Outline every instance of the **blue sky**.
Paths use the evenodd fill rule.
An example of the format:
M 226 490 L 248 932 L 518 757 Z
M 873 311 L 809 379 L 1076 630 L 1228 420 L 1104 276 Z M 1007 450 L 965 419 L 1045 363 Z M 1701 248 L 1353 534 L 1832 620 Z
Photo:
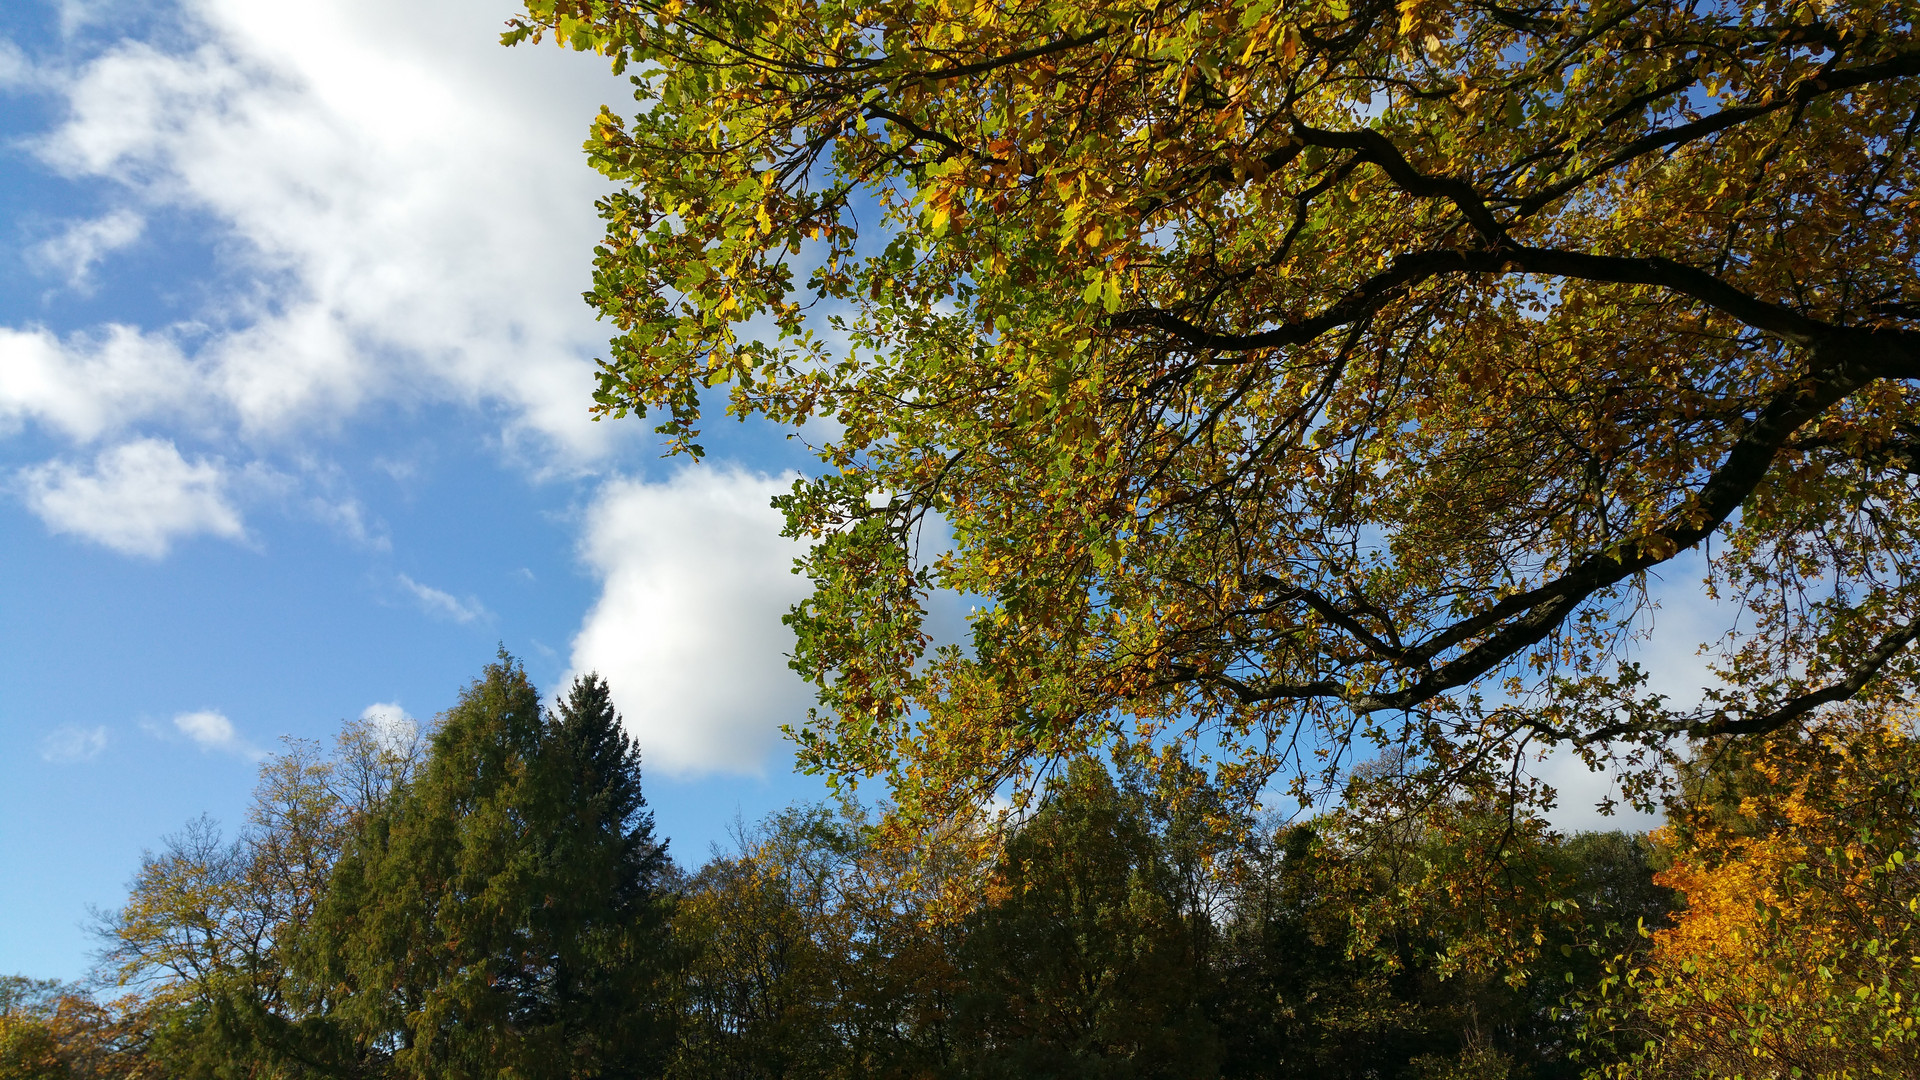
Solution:
M 597 105 L 625 101 L 625 88 L 587 56 L 495 44 L 512 5 L 491 0 L 318 0 L 297 6 L 238 0 L 15 0 L 0 16 L 0 766 L 0 971 L 73 978 L 88 967 L 87 908 L 115 906 L 142 850 L 204 811 L 230 824 L 240 819 L 259 755 L 285 736 L 327 739 L 342 719 L 382 706 L 430 718 L 505 644 L 545 689 L 588 667 L 604 671 L 647 757 L 649 798 L 681 861 L 697 861 L 731 825 L 821 790 L 791 773 L 776 727 L 804 713 L 806 692 L 784 668 L 781 614 L 801 588 L 767 499 L 806 458 L 777 431 L 717 422 L 704 468 L 661 460 L 646 422 L 588 423 L 591 366 L 605 333 L 584 304 L 599 182 L 578 149 Z

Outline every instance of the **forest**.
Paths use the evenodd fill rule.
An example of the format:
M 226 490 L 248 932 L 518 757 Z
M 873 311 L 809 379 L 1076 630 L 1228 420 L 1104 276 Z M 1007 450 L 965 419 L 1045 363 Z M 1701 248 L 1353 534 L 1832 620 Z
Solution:
M 1178 759 L 1072 760 L 1030 811 L 993 838 L 947 834 L 902 847 L 858 801 L 794 807 L 740 830 L 735 848 L 682 868 L 655 837 L 641 788 L 640 752 L 622 730 L 605 681 L 585 676 L 550 705 L 504 653 L 424 730 L 352 720 L 329 749 L 292 741 L 262 765 L 248 818 L 229 840 L 211 820 L 189 822 L 141 862 L 124 908 L 100 916 L 100 969 L 86 985 L 11 978 L 0 984 L 0 1076 L 12 1080 L 553 1077 L 798 1078 L 912 1077 L 1537 1078 L 1596 1076 L 1909 1075 L 1920 1056 L 1920 895 L 1906 861 L 1920 804 L 1920 747 L 1909 718 L 1860 713 L 1816 731 L 1702 753 L 1660 831 L 1561 834 L 1491 798 L 1438 798 L 1411 814 L 1377 805 L 1368 792 L 1399 769 L 1389 758 L 1363 764 L 1338 807 L 1285 821 L 1239 816 L 1205 782 L 1168 783 Z

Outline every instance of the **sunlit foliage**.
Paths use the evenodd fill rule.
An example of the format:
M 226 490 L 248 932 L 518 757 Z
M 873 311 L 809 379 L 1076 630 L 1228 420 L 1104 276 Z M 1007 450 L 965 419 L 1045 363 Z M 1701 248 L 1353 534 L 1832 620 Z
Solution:
M 805 765 L 844 777 L 886 774 L 907 812 L 935 818 L 1093 747 L 1147 740 L 1223 748 L 1224 777 L 1248 799 L 1275 775 L 1331 781 L 1343 745 L 1368 736 L 1458 758 L 1544 738 L 1596 755 L 1662 749 L 1676 736 L 1769 731 L 1835 700 L 1897 692 L 1915 675 L 1920 606 L 1914 490 L 1920 338 L 1915 190 L 1920 63 L 1912 0 L 1837 3 L 1391 0 L 530 0 L 508 34 L 598 51 L 634 76 L 638 107 L 602 111 L 586 148 L 612 181 L 591 300 L 616 332 L 596 400 L 607 415 L 654 411 L 676 447 L 696 453 L 707 390 L 815 439 L 821 468 L 783 501 L 792 533 L 812 539 L 813 595 L 794 612 L 798 667 L 818 684 L 824 711 L 798 732 Z M 1699 703 L 1652 695 L 1630 653 L 1651 575 L 1691 550 L 1708 554 L 1714 588 L 1744 605 L 1743 633 L 1716 644 L 1728 684 Z M 927 651 L 925 605 L 937 589 L 979 598 L 969 646 Z
M 1658 877 L 1685 897 L 1677 926 L 1653 933 L 1653 949 L 1643 962 L 1615 972 L 1600 1017 L 1613 1039 L 1640 1052 L 1617 1069 L 1621 1077 L 1804 1077 L 1808 1080 L 1911 1075 L 1920 1067 L 1920 783 L 1920 746 L 1905 710 L 1892 717 L 1860 712 L 1802 734 L 1773 736 L 1752 747 L 1712 746 L 1694 768 L 1687 800 L 1661 835 L 1674 860 Z

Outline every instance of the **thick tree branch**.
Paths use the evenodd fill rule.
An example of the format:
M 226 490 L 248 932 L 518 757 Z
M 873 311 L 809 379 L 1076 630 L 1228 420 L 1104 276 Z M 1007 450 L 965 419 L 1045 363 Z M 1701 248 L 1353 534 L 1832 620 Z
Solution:
M 1847 701 L 1861 692 L 1869 681 L 1916 640 L 1920 640 L 1920 622 L 1903 626 L 1887 634 L 1850 669 L 1845 677 L 1820 689 L 1800 694 L 1765 712 L 1739 717 L 1722 718 L 1696 725 L 1687 732 L 1697 737 L 1761 734 L 1776 731 L 1822 705 Z
M 1886 634 L 1852 666 L 1844 677 L 1819 689 L 1801 693 L 1763 711 L 1728 717 L 1724 711 L 1709 719 L 1699 719 L 1677 725 L 1666 734 L 1706 738 L 1719 736 L 1768 734 L 1786 726 L 1820 706 L 1847 701 L 1859 694 L 1866 685 L 1920 636 L 1920 623 L 1904 625 Z M 1647 728 L 1636 722 L 1620 722 L 1586 730 L 1546 724 L 1535 719 L 1525 719 L 1521 725 L 1550 740 L 1581 745 L 1603 744 L 1627 737 L 1647 735 Z
M 1456 178 L 1422 173 L 1409 162 L 1391 140 L 1374 130 L 1336 131 L 1320 129 L 1296 123 L 1293 132 L 1303 143 L 1328 149 L 1352 150 L 1358 157 L 1379 167 L 1394 184 L 1409 194 L 1423 198 L 1443 198 L 1451 202 L 1465 216 L 1489 247 L 1505 245 L 1506 230 L 1487 206 L 1482 195 L 1470 182 Z
M 1533 274 L 1599 283 L 1649 285 L 1691 298 L 1746 324 L 1803 347 L 1837 331 L 1837 327 L 1744 292 L 1715 275 L 1663 257 L 1613 256 L 1507 244 L 1494 251 L 1429 251 L 1398 256 L 1390 265 L 1317 314 L 1263 331 L 1241 334 L 1208 329 L 1162 309 L 1135 309 L 1118 313 L 1108 323 L 1113 329 L 1152 328 L 1166 332 L 1188 347 L 1214 352 L 1243 353 L 1307 343 L 1356 319 L 1380 310 L 1419 283 L 1447 274 Z M 1882 343 L 1875 350 L 1907 354 L 1902 366 L 1920 372 L 1920 333 L 1901 330 L 1865 331 Z
M 1333 694 L 1360 712 L 1411 708 L 1446 692 L 1471 683 L 1547 637 L 1590 596 L 1699 544 L 1720 527 L 1765 477 L 1776 454 L 1800 428 L 1878 375 L 1861 356 L 1847 355 L 1843 341 L 1816 350 L 1810 374 L 1775 395 L 1743 431 L 1717 469 L 1686 504 L 1669 515 L 1667 524 L 1613 550 L 1588 555 L 1555 580 L 1500 601 L 1485 611 L 1398 652 L 1402 666 L 1426 663 L 1441 653 L 1486 634 L 1484 638 L 1444 664 L 1427 668 L 1412 682 L 1395 691 L 1355 695 L 1342 686 Z M 1252 701 L 1300 698 L 1308 688 L 1291 684 L 1267 689 L 1248 685 L 1242 699 Z
M 1774 100 L 1726 108 L 1688 123 L 1653 131 L 1623 145 L 1596 165 L 1566 178 L 1516 203 L 1515 208 L 1521 216 L 1528 216 L 1629 161 L 1655 151 L 1671 149 L 1780 110 L 1800 107 L 1821 96 L 1887 80 L 1920 74 L 1920 51 L 1903 52 L 1882 62 L 1832 71 L 1800 82 L 1792 92 Z

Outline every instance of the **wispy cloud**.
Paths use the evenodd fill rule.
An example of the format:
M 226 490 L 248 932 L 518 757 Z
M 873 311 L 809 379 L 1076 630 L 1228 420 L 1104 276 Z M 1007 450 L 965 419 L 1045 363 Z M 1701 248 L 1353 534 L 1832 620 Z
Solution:
M 471 623 L 488 616 L 485 607 L 475 598 L 460 599 L 445 591 L 421 583 L 404 574 L 399 574 L 396 579 L 416 600 L 421 608 L 429 614 L 463 624 Z
M 0 88 L 11 88 L 28 85 L 33 81 L 35 73 L 32 65 L 15 44 L 0 37 Z
M 43 269 L 63 276 L 70 288 L 84 292 L 90 288 L 92 269 L 109 254 L 137 241 L 145 229 L 145 218 L 123 207 L 98 218 L 72 222 L 60 233 L 34 246 L 28 253 L 29 261 Z
M 356 497 L 334 499 L 316 496 L 309 499 L 307 504 L 313 515 L 330 526 L 340 536 L 358 547 L 378 551 L 391 551 L 391 539 L 377 521 L 370 521 L 367 509 Z
M 41 742 L 41 753 L 44 761 L 59 763 L 76 763 L 90 761 L 98 757 L 108 745 L 108 730 L 103 726 L 84 728 L 72 725 L 62 725 L 46 735 Z

